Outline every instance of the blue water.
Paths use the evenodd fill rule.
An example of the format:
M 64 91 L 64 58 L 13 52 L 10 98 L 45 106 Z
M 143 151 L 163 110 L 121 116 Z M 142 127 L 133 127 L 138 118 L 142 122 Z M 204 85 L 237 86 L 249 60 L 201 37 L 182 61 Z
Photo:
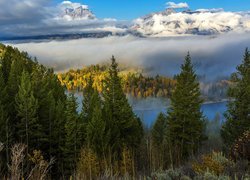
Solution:
M 223 115 L 227 108 L 226 106 L 227 102 L 218 102 L 216 103 L 203 104 L 201 108 L 203 112 L 203 113 L 208 120 L 211 120 L 215 118 L 216 114 L 219 114 L 223 121 Z M 153 109 L 142 110 L 144 109 L 138 110 L 134 110 L 134 111 L 141 119 L 145 125 L 149 127 L 152 126 L 152 125 L 156 119 L 159 113 L 161 112 L 165 113 L 167 111 L 167 107 L 162 107 Z
M 169 100 L 165 99 L 157 98 L 152 98 L 142 99 L 140 100 L 136 99 L 136 100 L 130 97 L 129 102 L 133 108 L 134 111 L 136 115 L 140 117 L 144 124 L 148 127 L 152 126 L 160 112 L 166 113 L 167 109 L 167 107 L 169 104 Z M 222 121 L 224 120 L 223 115 L 227 108 L 226 106 L 227 102 L 218 102 L 214 103 L 202 104 L 201 110 L 203 111 L 203 115 L 209 120 L 211 120 L 215 118 L 216 114 L 220 115 Z M 82 94 L 80 93 L 75 93 L 76 96 L 78 101 L 78 111 L 81 111 Z

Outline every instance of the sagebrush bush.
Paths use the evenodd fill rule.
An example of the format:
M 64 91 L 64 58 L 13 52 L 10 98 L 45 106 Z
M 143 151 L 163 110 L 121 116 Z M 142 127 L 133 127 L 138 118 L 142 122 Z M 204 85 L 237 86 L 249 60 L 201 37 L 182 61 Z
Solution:
M 152 175 L 151 175 L 153 179 L 162 180 L 179 180 L 182 176 L 183 175 L 180 169 L 169 169 L 165 171 L 161 171 L 152 173 Z
M 192 166 L 194 171 L 198 174 L 204 175 L 205 173 L 210 172 L 218 176 L 223 174 L 225 170 L 225 169 L 228 165 L 232 165 L 234 163 L 228 159 L 220 152 L 212 152 L 212 153 L 204 155 L 202 155 L 201 160 L 196 162 L 193 162 Z

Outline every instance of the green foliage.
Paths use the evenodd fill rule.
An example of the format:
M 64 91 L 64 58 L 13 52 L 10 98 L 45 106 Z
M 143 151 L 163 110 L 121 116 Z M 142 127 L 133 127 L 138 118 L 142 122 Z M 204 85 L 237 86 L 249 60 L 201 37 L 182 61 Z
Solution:
M 5 85 L 3 76 L 2 72 L 2 68 L 0 66 L 0 142 L 1 142 L 7 145 L 8 143 L 8 114 L 6 110 L 6 103 L 7 99 L 6 98 L 7 94 L 6 89 L 6 85 Z
M 9 156 L 10 148 L 15 143 L 21 141 L 29 144 L 28 149 L 41 149 L 44 153 L 44 157 L 47 158 L 55 157 L 58 161 L 56 162 L 62 162 L 62 150 L 65 143 L 65 137 L 64 123 L 65 125 L 64 106 L 66 97 L 64 90 L 53 70 L 47 68 L 32 60 L 27 53 L 21 52 L 10 46 L 5 46 L 1 45 L 0 70 L 0 124 L 1 134 L 0 141 L 4 143 L 5 147 L 5 154 L 1 154 L 1 160 L 5 161 L 7 165 L 10 160 Z M 58 173 L 63 169 L 58 167 L 59 168 L 53 168 L 53 172 Z M 7 168 L 1 170 L 2 174 L 6 173 Z
M 250 115 L 249 117 L 250 109 L 250 57 L 250 53 L 248 49 L 246 49 L 242 64 L 240 64 L 237 68 L 237 72 L 232 74 L 231 81 L 235 84 L 229 90 L 228 94 L 232 99 L 232 100 L 228 105 L 228 109 L 225 115 L 225 116 L 227 120 L 223 125 L 221 132 L 222 137 L 225 143 L 225 147 L 228 149 L 234 142 L 239 136 L 243 134 L 243 132 L 250 129 Z
M 141 128 L 139 123 L 132 110 L 131 106 L 130 106 L 126 97 L 122 90 L 121 80 L 118 74 L 118 66 L 113 56 L 112 58 L 112 63 L 109 70 L 109 75 L 105 83 L 105 88 L 103 92 L 104 104 L 104 111 L 106 115 L 106 120 L 107 124 L 110 134 L 110 146 L 116 155 L 119 157 L 122 150 L 124 146 L 127 147 L 135 147 L 141 138 L 137 133 L 141 131 Z
M 130 72 L 127 74 L 123 74 L 121 75 L 123 84 L 123 89 L 126 94 L 129 94 L 136 98 L 157 97 L 170 97 L 176 84 L 175 80 L 170 78 L 157 75 L 155 77 L 145 76 L 144 76 L 140 73 L 136 73 Z
M 30 75 L 26 72 L 24 70 L 21 76 L 21 84 L 20 84 L 18 92 L 15 99 L 17 112 L 17 116 L 19 117 L 19 122 L 17 122 L 18 134 L 20 136 L 20 140 L 21 142 L 25 142 L 27 146 L 28 151 L 29 149 L 29 143 L 34 148 L 36 143 L 39 138 L 40 129 L 39 127 L 37 115 L 38 103 L 37 99 L 34 97 L 30 80 Z
M 95 90 L 94 91 L 93 84 L 93 80 L 91 75 L 90 78 L 89 77 L 88 82 L 86 86 L 83 91 L 83 95 L 82 110 L 82 117 L 85 123 L 88 123 L 91 119 L 92 117 L 93 107 L 95 107 L 91 104 L 96 102 L 92 102 L 93 95 Z
M 177 82 L 176 87 L 170 99 L 171 103 L 170 108 L 168 112 L 167 123 L 167 135 L 170 140 L 171 145 L 173 149 L 173 153 L 175 164 L 179 165 L 181 161 L 194 154 L 198 149 L 204 137 L 204 133 L 205 129 L 203 117 L 201 110 L 200 110 L 202 102 L 201 95 L 198 82 L 197 77 L 193 69 L 193 66 L 191 62 L 191 58 L 189 54 L 185 58 L 185 63 L 181 66 L 181 72 L 176 78 Z
M 156 121 L 153 126 L 151 131 L 152 141 L 153 146 L 152 149 L 153 153 L 153 157 L 152 160 L 154 165 L 153 169 L 163 169 L 165 164 L 166 159 L 165 155 L 167 154 L 163 152 L 165 152 L 167 150 L 165 149 L 166 145 L 165 141 L 166 129 L 166 118 L 164 114 L 162 113 L 160 113 L 157 118 Z
M 71 175 L 69 173 L 75 170 L 75 164 L 77 160 L 78 154 L 79 153 L 81 148 L 81 144 L 80 137 L 78 136 L 81 125 L 81 123 L 79 119 L 79 116 L 77 112 L 77 104 L 75 96 L 72 93 L 68 98 L 66 104 L 65 117 L 66 115 L 65 132 L 66 132 L 65 143 L 64 155 L 65 159 L 65 166 L 67 170 L 67 175 Z
M 103 117 L 101 100 L 97 91 L 95 91 L 92 96 L 91 99 L 94 109 L 93 110 L 93 115 L 90 121 L 91 122 L 88 122 L 86 131 L 87 135 L 87 143 L 94 151 L 96 153 L 100 156 L 98 157 L 103 157 L 104 153 L 106 153 L 107 152 L 109 137 L 106 133 L 106 124 Z
M 157 118 L 156 121 L 153 126 L 152 130 L 152 134 L 153 142 L 156 146 L 156 147 L 160 147 L 163 143 L 165 135 L 166 125 L 166 118 L 164 114 L 162 113 L 160 113 Z
M 32 161 L 25 160 L 20 171 L 23 177 L 28 177 L 30 172 L 37 172 L 39 176 L 31 176 L 41 180 L 39 172 L 49 172 L 48 178 L 54 179 L 69 178 L 89 179 L 110 178 L 139 179 L 152 172 L 161 169 L 156 173 L 152 174 L 152 178 L 163 179 L 194 179 L 195 174 L 190 164 L 180 169 L 163 170 L 168 168 L 177 166 L 189 158 L 194 156 L 201 144 L 205 128 L 200 106 L 202 102 L 198 82 L 191 63 L 189 54 L 182 66 L 182 72 L 173 80 L 159 76 L 153 77 L 145 77 L 137 72 L 122 72 L 118 70 L 118 65 L 113 56 L 111 66 L 101 65 L 92 66 L 75 71 L 71 70 L 64 74 L 55 75 L 53 69 L 48 69 L 34 60 L 25 53 L 9 46 L 0 45 L 0 141 L 1 145 L 0 160 L 0 168 L 1 180 L 8 176 L 8 164 L 10 164 L 10 149 L 16 142 L 23 141 L 26 145 L 22 145 L 22 154 L 27 145 L 29 151 L 37 149 L 42 151 L 35 151 L 31 157 Z M 249 55 L 247 51 L 243 65 L 239 66 L 236 80 L 231 91 L 232 97 L 237 100 L 229 105 L 228 120 L 224 127 L 224 135 L 229 135 L 229 140 L 235 137 L 248 126 L 249 103 L 249 67 Z M 230 178 L 247 178 L 246 173 L 249 169 L 248 161 L 232 163 L 226 158 L 220 154 L 212 153 L 206 159 L 196 162 L 200 173 L 196 178 L 204 179 L 208 178 L 228 179 L 223 174 L 230 175 Z M 136 97 L 171 97 L 171 105 L 167 117 L 160 114 L 151 131 L 145 127 L 144 129 L 141 121 L 134 113 L 126 97 L 125 93 L 131 94 Z M 78 112 L 78 105 L 74 95 L 66 95 L 65 89 L 83 90 L 83 106 L 82 111 Z M 240 143 L 235 142 L 236 151 L 240 158 L 245 157 L 245 138 L 238 138 Z M 218 117 L 206 130 L 218 136 Z M 49 164 L 46 160 L 54 157 L 56 161 L 51 170 L 48 171 Z M 208 174 L 207 169 L 219 175 Z M 37 165 L 35 171 L 31 170 L 33 164 Z M 236 133 L 230 135 L 231 130 Z M 216 130 L 212 126 L 216 124 Z

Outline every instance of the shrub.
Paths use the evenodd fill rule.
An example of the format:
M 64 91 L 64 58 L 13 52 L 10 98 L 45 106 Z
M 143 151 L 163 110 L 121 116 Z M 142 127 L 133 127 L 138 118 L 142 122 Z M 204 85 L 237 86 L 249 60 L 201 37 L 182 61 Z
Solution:
M 202 174 L 202 175 L 208 172 L 210 172 L 217 175 L 221 175 L 224 171 L 226 166 L 230 164 L 232 164 L 232 162 L 225 157 L 221 152 L 212 152 L 211 154 L 203 155 L 200 162 L 193 162 L 192 166 L 194 170 L 197 174 Z
M 162 180 L 178 180 L 182 177 L 182 173 L 180 169 L 169 169 L 169 170 L 158 172 L 153 173 L 152 176 L 153 179 Z
M 83 148 L 80 153 L 80 157 L 79 161 L 77 165 L 77 178 L 82 179 L 91 179 L 96 177 L 100 175 L 99 172 L 99 166 L 96 154 L 89 148 Z
M 250 161 L 250 130 L 246 131 L 245 131 L 241 137 L 237 139 L 231 149 L 231 156 L 235 161 L 241 159 L 245 159 L 249 161 Z
M 180 180 L 193 180 L 189 177 L 184 175 L 184 176 L 181 177 Z

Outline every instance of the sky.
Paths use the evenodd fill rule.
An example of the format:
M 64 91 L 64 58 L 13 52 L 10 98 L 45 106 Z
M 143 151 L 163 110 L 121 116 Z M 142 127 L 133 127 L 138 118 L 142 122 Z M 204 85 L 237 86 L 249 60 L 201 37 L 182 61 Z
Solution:
M 78 2 L 82 4 L 87 4 L 91 10 L 95 13 L 97 17 L 102 18 L 108 18 L 106 17 L 115 18 L 121 20 L 131 20 L 150 13 L 164 10 L 166 6 L 166 0 L 75 0 L 74 2 Z M 250 11 L 250 0 L 183 0 L 174 0 L 173 2 L 177 3 L 186 2 L 191 9 L 196 9 L 205 8 L 209 9 L 214 8 L 222 8 L 226 11 Z M 53 3 L 56 4 L 62 2 L 61 0 L 54 0 Z
M 40 41 L 32 40 L 16 42 L 9 41 L 4 43 L 20 48 L 20 50 L 28 52 L 32 57 L 36 56 L 41 63 L 54 68 L 57 71 L 64 71 L 70 68 L 74 68 L 106 61 L 114 54 L 118 61 L 146 67 L 148 69 L 152 69 L 153 73 L 158 73 L 166 75 L 172 75 L 178 72 L 180 65 L 189 50 L 200 74 L 205 74 L 209 77 L 228 76 L 235 70 L 236 65 L 240 63 L 242 59 L 242 55 L 246 47 L 250 47 L 250 0 L 187 0 L 180 1 L 175 0 L 171 1 L 161 0 L 86 0 L 82 1 L 78 0 L 73 1 L 45 0 L 0 0 L 0 40 L 6 37 L 20 37 L 45 35 L 87 33 L 91 32 L 108 31 L 113 32 L 112 36 L 101 38 L 69 39 L 65 40 L 48 39 Z M 76 9 L 83 6 L 93 12 L 93 18 L 85 17 L 75 18 L 75 16 L 65 14 L 65 9 Z M 146 18 L 141 18 L 148 14 L 164 11 L 168 6 L 176 9 L 177 13 L 156 13 Z M 180 12 L 188 8 L 193 10 L 202 9 L 193 13 Z M 130 33 L 141 33 L 145 39 Z M 198 32 L 207 34 L 205 36 L 196 33 Z M 123 36 L 117 36 L 117 31 Z
M 195 21 L 197 26 L 193 29 L 210 25 L 209 29 L 217 29 L 222 24 L 229 27 L 229 29 L 240 29 L 243 23 L 243 29 L 248 30 L 250 26 L 250 0 L 204 0 L 200 1 L 196 0 L 192 0 L 181 1 L 177 0 L 173 1 L 159 0 L 77 0 L 68 1 L 56 0 L 0 0 L 0 39 L 5 39 L 1 37 L 13 37 L 55 34 L 83 33 L 83 31 L 96 30 L 113 30 L 118 31 L 124 30 L 124 27 L 133 25 L 137 26 L 134 22 L 138 23 L 142 30 L 140 33 L 146 32 L 148 28 L 143 26 L 147 24 L 152 24 L 149 22 L 141 25 L 141 21 L 135 21 L 149 14 L 163 11 L 167 8 L 173 8 L 178 12 L 189 9 L 193 10 L 202 9 L 220 9 L 220 12 L 214 13 L 213 14 L 205 13 L 193 15 L 181 14 L 181 17 L 177 14 L 167 17 L 154 16 L 153 19 L 155 22 L 153 29 L 159 31 L 164 30 L 163 23 L 167 21 L 170 25 L 167 31 L 171 31 L 172 27 L 176 21 L 182 21 L 185 27 L 181 31 L 188 32 L 191 21 Z M 80 17 L 80 19 L 75 18 L 72 14 L 67 14 L 65 10 L 71 8 L 75 9 L 81 6 L 86 8 L 92 12 L 93 18 L 92 19 L 85 15 Z

